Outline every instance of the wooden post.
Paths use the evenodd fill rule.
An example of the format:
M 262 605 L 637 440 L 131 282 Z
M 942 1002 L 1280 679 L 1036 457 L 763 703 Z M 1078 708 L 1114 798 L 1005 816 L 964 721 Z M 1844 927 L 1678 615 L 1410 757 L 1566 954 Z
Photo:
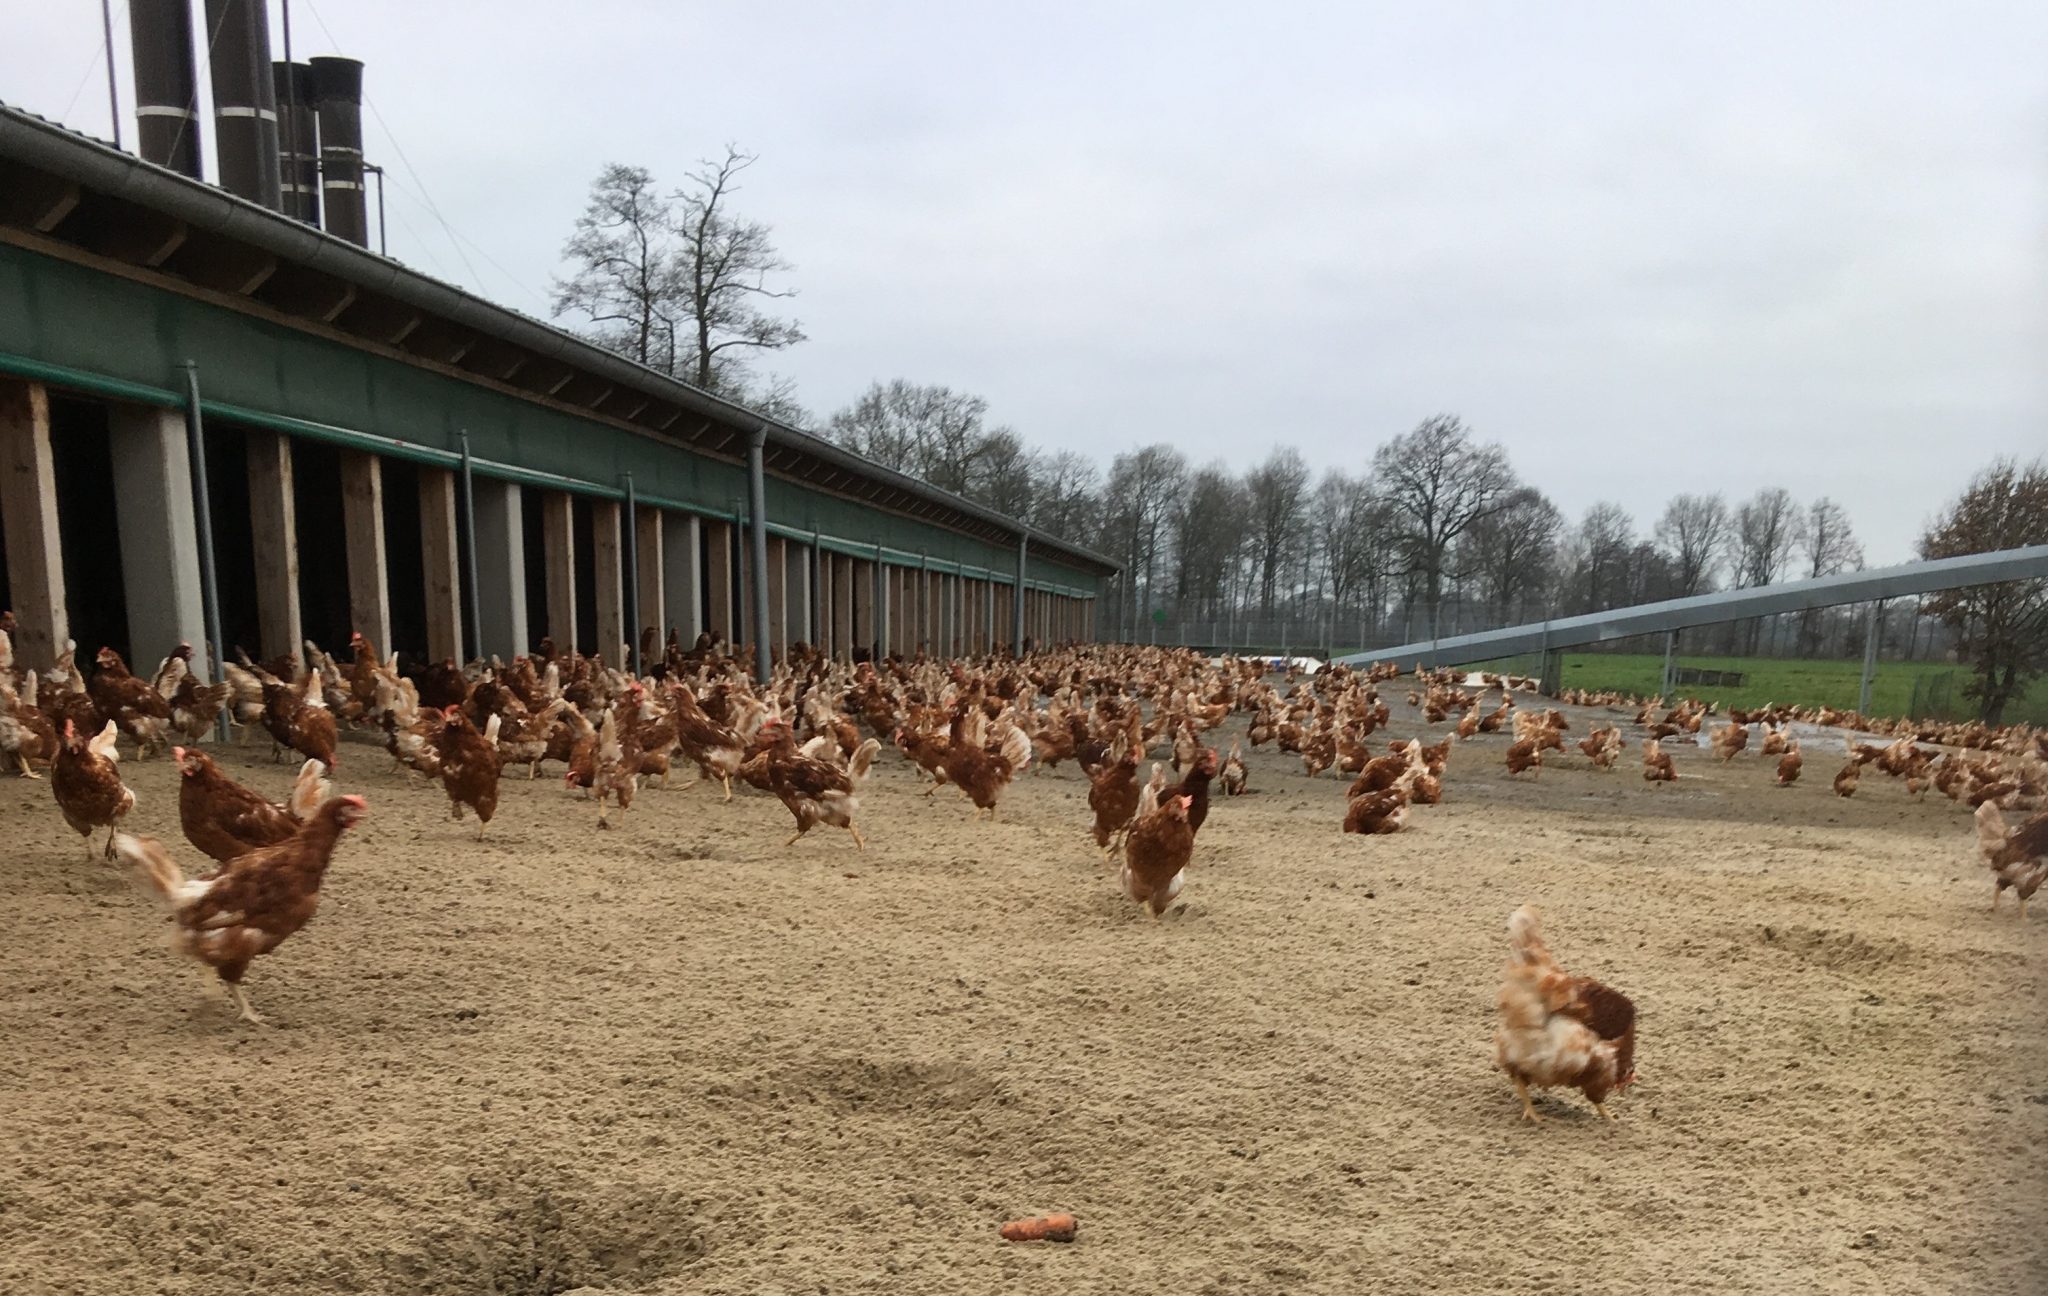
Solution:
M 486 478 L 474 479 L 474 498 L 477 569 L 480 586 L 478 604 L 481 626 L 480 647 L 485 656 L 499 655 L 508 660 L 531 649 L 526 598 L 523 498 L 520 487 L 514 483 Z
M 832 602 L 834 625 L 834 650 L 839 659 L 850 661 L 855 643 L 855 619 L 857 600 L 856 561 L 844 555 L 834 555 L 832 568 L 834 580 Z
M 788 640 L 787 591 L 788 543 L 783 537 L 770 535 L 767 541 L 767 561 L 768 645 L 772 659 L 779 660 L 784 654 Z
M 47 670 L 69 636 L 47 391 L 41 384 L 0 379 L 0 521 L 4 521 L 9 588 L 18 626 L 12 636 L 18 670 Z
M 161 657 L 181 642 L 191 644 L 203 659 L 207 640 L 188 440 L 183 413 L 170 408 L 116 404 L 110 408 L 109 433 L 113 475 L 113 506 L 119 519 L 120 553 L 132 669 L 145 675 Z
M 246 435 L 261 656 L 274 657 L 287 653 L 302 656 L 302 630 L 291 445 L 284 435 L 253 428 Z
M 872 564 L 866 559 L 851 559 L 848 564 L 850 571 L 850 620 L 848 638 L 849 653 L 854 649 L 867 649 L 871 655 L 874 645 L 874 580 Z
M 352 629 L 368 638 L 378 653 L 387 655 L 394 649 L 390 642 L 390 616 L 380 457 L 366 452 L 343 451 L 340 456 L 347 572 Z
M 629 670 L 630 654 L 626 648 L 627 627 L 624 622 L 624 601 L 622 543 L 622 505 L 615 500 L 592 500 L 594 586 L 595 592 L 597 650 L 608 665 Z
M 577 648 L 577 633 L 573 512 L 573 500 L 563 492 L 544 492 L 541 497 L 544 549 L 546 565 L 545 582 L 547 622 L 546 635 L 553 640 L 557 651 L 565 654 Z
M 464 657 L 456 499 L 457 477 L 452 470 L 424 467 L 419 470 L 419 503 L 422 531 L 422 548 L 428 657 L 432 661 L 453 660 L 460 662 Z
M 706 519 L 702 525 L 702 539 L 707 561 L 708 628 L 735 646 L 745 638 L 735 619 L 733 601 L 734 580 L 733 561 L 733 526 L 727 522 Z
M 663 523 L 663 577 L 665 622 L 660 625 L 664 640 L 669 628 L 676 628 L 685 649 L 690 648 L 704 627 L 700 586 L 700 560 L 703 523 L 694 515 L 676 515 L 675 521 Z
M 640 625 L 627 627 L 629 638 L 636 644 L 645 627 L 654 627 L 656 640 L 655 660 L 641 662 L 641 671 L 646 672 L 659 660 L 660 646 L 668 622 L 665 603 L 667 584 L 665 577 L 666 553 L 664 542 L 665 526 L 663 511 L 657 507 L 641 504 L 636 511 L 636 538 L 635 555 L 638 565 L 638 609 Z

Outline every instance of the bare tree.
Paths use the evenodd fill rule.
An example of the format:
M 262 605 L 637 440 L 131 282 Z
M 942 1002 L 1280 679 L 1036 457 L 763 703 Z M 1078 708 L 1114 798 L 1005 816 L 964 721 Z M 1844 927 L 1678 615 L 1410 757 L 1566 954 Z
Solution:
M 1730 518 L 1727 504 L 1721 495 L 1680 494 L 1672 499 L 1654 531 L 1670 559 L 1675 597 L 1687 597 L 1711 591 L 1713 573 L 1730 536 Z
M 1599 502 L 1590 507 L 1577 529 L 1574 546 L 1575 558 L 1574 582 L 1580 611 L 1592 612 L 1620 606 L 1629 599 L 1630 571 L 1636 546 L 1633 520 L 1622 506 L 1611 502 Z
M 1173 595 L 1182 616 L 1193 615 L 1198 608 L 1212 613 L 1220 602 L 1238 537 L 1245 531 L 1245 491 L 1220 461 L 1193 473 L 1185 490 L 1170 502 L 1174 570 Z
M 675 322 L 682 279 L 675 248 L 673 203 L 658 191 L 650 171 L 613 162 L 602 169 L 592 185 L 588 203 L 562 253 L 573 272 L 554 281 L 553 315 L 577 314 L 592 324 L 591 339 L 640 363 L 674 373 Z
M 1732 535 L 1736 583 L 1743 588 L 1770 585 L 1781 579 L 1804 538 L 1802 511 L 1786 489 L 1773 487 L 1762 490 L 1738 508 Z
M 1084 455 L 1071 451 L 1063 451 L 1047 456 L 1039 456 L 1035 459 L 1031 514 L 1027 517 L 1031 525 L 1049 533 L 1078 543 L 1092 541 L 1100 510 L 1100 474 L 1094 462 Z
M 738 218 L 728 209 L 740 175 L 759 159 L 728 144 L 721 160 L 702 162 L 674 195 L 681 293 L 678 322 L 689 338 L 684 371 L 696 385 L 711 392 L 734 389 L 746 371 L 745 354 L 785 349 L 806 339 L 798 323 L 765 313 L 763 302 L 794 297 L 794 291 L 771 288 L 770 277 L 792 269 L 776 252 L 768 224 Z
M 2048 671 L 2048 581 L 2031 579 L 1943 592 L 1929 597 L 1923 606 L 1956 633 L 1959 649 L 1975 670 L 1964 694 L 1978 701 L 1980 718 L 1987 724 L 2001 724 L 2005 709 L 2024 692 L 2028 682 Z M 2048 461 L 2037 460 L 2023 468 L 2010 459 L 2000 459 L 1975 477 L 1963 493 L 1928 529 L 1918 544 L 1922 558 L 1933 559 L 2048 543 Z
M 1275 448 L 1263 463 L 1248 473 L 1245 482 L 1250 523 L 1259 567 L 1260 608 L 1269 616 L 1272 612 L 1277 581 L 1285 563 L 1300 554 L 1301 525 L 1308 498 L 1309 470 L 1299 453 L 1291 447 Z
M 1419 576 L 1432 627 L 1439 620 L 1444 580 L 1451 547 L 1470 527 L 1509 506 L 1517 483 L 1504 451 L 1497 444 L 1477 445 L 1458 417 L 1440 414 L 1424 421 L 1408 434 L 1395 438 L 1375 452 L 1374 474 L 1403 523 L 1402 545 L 1405 571 Z
M 1534 488 L 1524 488 L 1513 505 L 1475 524 L 1460 544 L 1458 560 L 1459 571 L 1472 575 L 1492 617 L 1504 625 L 1514 617 L 1514 609 L 1543 588 L 1550 578 L 1563 517 L 1555 505 Z
M 1803 539 L 1803 512 L 1786 489 L 1775 487 L 1763 489 L 1737 509 L 1731 535 L 1732 564 L 1735 584 L 1739 587 L 1754 587 L 1774 584 L 1783 577 Z M 1736 629 L 1746 637 L 1746 651 L 1753 653 L 1758 649 L 1763 623 L 1762 618 L 1750 618 Z
M 825 430 L 829 438 L 887 467 L 919 477 L 941 488 L 964 494 L 978 471 L 978 460 L 987 450 L 991 432 L 983 426 L 988 407 L 985 399 L 941 385 L 919 385 L 900 378 L 885 384 L 875 383 L 852 405 L 833 414 Z
M 1862 547 L 1855 537 L 1846 510 L 1838 503 L 1824 495 L 1808 506 L 1805 516 L 1805 547 L 1808 558 L 1806 574 L 1810 579 L 1862 568 L 1864 558 Z M 1801 654 L 1811 657 L 1820 654 L 1827 613 L 1822 609 L 1811 609 L 1801 614 L 1799 632 Z
M 1185 458 L 1171 445 L 1159 443 L 1115 457 L 1104 494 L 1110 505 L 1102 517 L 1103 529 L 1099 547 L 1123 560 L 1127 606 L 1132 614 L 1148 613 L 1157 601 L 1159 575 L 1171 536 L 1170 526 L 1173 504 L 1185 487 L 1188 472 Z

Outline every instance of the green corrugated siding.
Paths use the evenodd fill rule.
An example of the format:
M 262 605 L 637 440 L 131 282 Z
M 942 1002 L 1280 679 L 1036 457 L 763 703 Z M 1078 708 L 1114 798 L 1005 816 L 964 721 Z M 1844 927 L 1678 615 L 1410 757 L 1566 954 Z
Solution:
M 728 518 L 746 506 L 746 470 L 654 439 L 198 299 L 0 242 L 0 367 L 22 373 L 43 365 L 74 371 L 103 395 L 132 400 L 182 403 L 183 361 L 197 362 L 208 416 L 263 424 L 294 434 L 338 441 L 360 434 L 400 443 L 384 451 L 439 463 L 458 453 L 463 432 L 485 472 L 619 497 L 628 472 L 641 500 Z M 891 561 L 912 565 L 929 556 L 934 566 L 1013 579 L 1016 551 L 776 478 L 767 478 L 767 512 L 778 533 L 805 540 L 821 532 L 835 550 L 868 558 L 880 543 Z M 1032 553 L 1026 566 L 1029 585 L 1082 597 L 1098 594 L 1097 577 Z M 36 374 L 61 384 L 61 374 Z

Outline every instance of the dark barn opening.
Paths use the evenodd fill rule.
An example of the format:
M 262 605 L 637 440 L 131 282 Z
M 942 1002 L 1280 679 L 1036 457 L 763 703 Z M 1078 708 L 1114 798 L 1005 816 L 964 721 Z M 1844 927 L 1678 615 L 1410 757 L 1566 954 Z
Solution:
M 531 487 L 520 486 L 523 560 L 530 643 L 523 646 L 530 650 L 537 647 L 541 639 L 552 636 L 555 630 L 549 625 L 546 580 L 546 554 L 540 492 Z M 565 646 L 558 642 L 557 649 Z
M 211 417 L 205 422 L 206 467 L 218 589 L 217 594 L 226 661 L 234 661 L 237 646 L 247 651 L 252 659 L 261 659 L 261 650 L 246 437 L 238 426 Z
M 587 654 L 604 648 L 597 641 L 597 609 L 593 506 L 589 499 L 580 495 L 571 497 L 572 507 L 571 533 L 573 537 L 576 624 L 574 632 L 574 645 Z
M 392 643 L 384 652 L 403 651 L 410 660 L 425 661 L 427 650 L 427 612 L 418 470 L 412 462 L 386 457 L 382 462 L 382 506 L 385 530 L 387 581 Z
M 295 438 L 289 442 L 292 459 L 293 498 L 302 636 L 341 661 L 349 659 L 348 638 L 354 628 L 349 595 L 345 514 L 341 478 L 340 453 L 333 445 Z
M 133 671 L 146 677 L 174 645 L 141 645 L 141 651 L 158 655 L 145 663 L 138 661 L 129 641 L 114 492 L 108 410 L 104 404 L 66 398 L 52 393 L 50 401 L 51 443 L 56 489 L 69 634 L 79 647 L 74 662 L 88 678 L 93 672 L 93 658 L 102 646 L 115 648 Z

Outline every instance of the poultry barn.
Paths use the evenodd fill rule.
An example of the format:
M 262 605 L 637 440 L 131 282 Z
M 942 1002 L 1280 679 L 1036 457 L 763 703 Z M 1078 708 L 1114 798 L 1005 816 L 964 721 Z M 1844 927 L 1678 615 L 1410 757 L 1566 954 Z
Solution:
M 200 61 L 149 42 L 188 5 L 135 0 L 140 157 L 0 104 L 0 799 L 8 879 L 0 967 L 0 1292 L 188 1296 L 298 1292 L 559 1296 L 789 1293 L 1650 1291 L 2035 1294 L 2048 1289 L 2048 987 L 2032 899 L 2048 879 L 2048 737 L 2034 730 L 1575 692 L 1439 663 L 1246 659 L 1102 641 L 1115 564 L 370 252 L 353 60 L 319 59 L 236 84 L 216 189 L 178 123 Z M 262 5 L 221 0 L 219 51 L 262 50 Z
M 145 129 L 140 158 L 0 104 L 0 605 L 16 612 L 20 661 L 47 669 L 68 640 L 152 663 L 181 641 L 274 659 L 312 643 L 337 652 L 355 631 L 410 663 L 515 656 L 548 641 L 620 664 L 638 660 L 637 625 L 758 645 L 771 660 L 799 642 L 847 660 L 918 650 L 969 654 L 1025 638 L 1043 642 L 1089 639 L 1112 562 L 404 267 L 364 247 L 363 189 L 328 187 L 325 229 L 281 210 L 276 176 L 231 193 L 173 169 L 182 157 Z M 360 64 L 325 58 L 301 69 L 320 98 L 318 119 L 353 123 Z

